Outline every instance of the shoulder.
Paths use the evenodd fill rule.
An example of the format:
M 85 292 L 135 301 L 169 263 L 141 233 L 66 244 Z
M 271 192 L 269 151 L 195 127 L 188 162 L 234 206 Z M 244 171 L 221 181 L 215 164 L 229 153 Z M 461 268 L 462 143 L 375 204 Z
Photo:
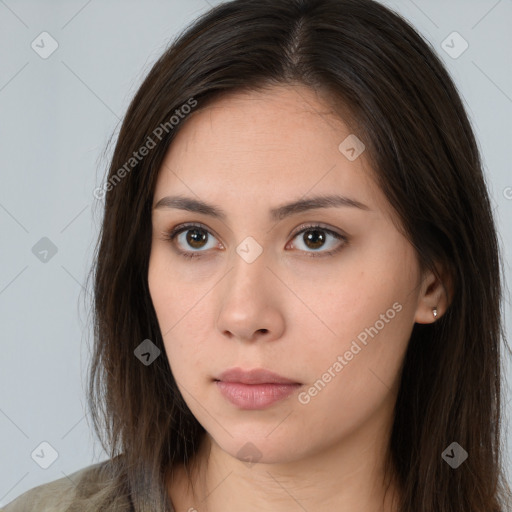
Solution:
M 111 459 L 88 466 L 62 478 L 35 487 L 27 491 L 4 507 L 0 512 L 55 512 L 94 511 L 99 510 L 101 505 L 101 510 L 129 510 L 129 499 L 125 496 L 122 504 L 118 499 L 111 503 L 112 508 L 103 508 L 105 502 L 113 493 L 115 482 L 110 471 Z

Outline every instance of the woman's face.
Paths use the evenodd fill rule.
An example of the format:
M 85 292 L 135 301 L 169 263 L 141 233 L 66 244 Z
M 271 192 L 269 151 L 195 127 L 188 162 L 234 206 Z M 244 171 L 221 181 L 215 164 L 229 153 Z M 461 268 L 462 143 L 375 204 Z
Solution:
M 414 322 L 421 321 L 420 302 L 423 285 L 414 249 L 393 224 L 390 205 L 371 179 L 363 147 L 310 88 L 275 87 L 264 93 L 237 93 L 193 114 L 180 129 L 165 158 L 158 177 L 153 206 L 169 195 L 207 204 L 226 215 L 220 218 L 207 209 L 192 211 L 164 205 L 153 209 L 153 234 L 148 281 L 172 373 L 190 410 L 221 449 L 234 457 L 262 462 L 295 461 L 364 436 L 369 444 L 391 423 L 401 365 Z M 300 385 L 296 386 L 217 384 L 225 369 L 267 369 Z M 343 196 L 349 200 L 309 209 L 307 201 L 328 196 Z M 163 235 L 187 223 L 193 223 L 170 240 Z M 301 207 L 282 207 L 298 201 L 306 201 Z M 188 252 L 193 258 L 184 257 L 179 251 Z

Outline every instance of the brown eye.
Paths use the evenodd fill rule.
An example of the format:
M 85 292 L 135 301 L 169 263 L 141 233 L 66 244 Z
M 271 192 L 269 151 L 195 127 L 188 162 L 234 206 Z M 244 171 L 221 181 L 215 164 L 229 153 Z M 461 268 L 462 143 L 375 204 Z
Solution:
M 294 235 L 294 239 L 297 238 L 304 245 L 305 249 L 301 249 L 300 244 L 292 244 L 297 248 L 306 252 L 308 256 L 316 257 L 317 256 L 327 256 L 335 253 L 343 247 L 348 241 L 347 237 L 324 227 L 315 225 L 313 226 L 301 226 L 303 229 Z M 327 250 L 321 250 L 326 244 L 327 241 Z M 301 239 L 298 235 L 302 235 Z M 329 239 L 333 240 L 329 243 Z
M 186 235 L 185 240 L 187 244 L 194 248 L 198 249 L 203 248 L 205 241 L 207 241 L 208 237 L 207 231 L 200 228 L 196 228 L 192 229 L 185 230 Z
M 192 224 L 190 225 L 182 225 L 171 232 L 167 238 L 177 245 L 180 253 L 185 256 L 190 257 L 202 256 L 202 253 L 207 251 L 215 246 L 213 243 L 209 248 L 208 245 L 209 239 L 216 240 L 214 236 L 205 228 L 199 225 Z M 191 251 L 187 249 L 196 249 Z
M 304 241 L 307 246 L 312 249 L 317 249 L 322 247 L 325 242 L 326 238 L 325 234 L 321 230 L 312 230 L 304 231 L 303 238 Z

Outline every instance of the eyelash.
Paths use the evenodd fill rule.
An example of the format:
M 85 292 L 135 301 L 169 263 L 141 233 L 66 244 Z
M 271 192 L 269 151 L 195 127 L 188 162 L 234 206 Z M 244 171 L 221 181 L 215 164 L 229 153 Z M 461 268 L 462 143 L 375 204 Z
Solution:
M 300 234 L 307 231 L 320 230 L 333 236 L 337 239 L 343 241 L 341 245 L 335 249 L 327 251 L 319 251 L 315 252 L 303 251 L 310 257 L 324 257 L 333 255 L 341 250 L 348 242 L 347 237 L 316 223 L 311 225 L 301 225 L 296 232 L 292 233 L 292 237 L 295 238 Z M 205 226 L 199 223 L 185 223 L 187 224 L 182 224 L 169 231 L 162 231 L 163 239 L 173 243 L 176 236 L 183 232 L 194 228 L 198 228 L 205 231 L 211 236 L 211 232 Z M 202 257 L 201 253 L 207 251 L 186 251 L 178 250 L 179 255 L 189 259 L 200 257 Z

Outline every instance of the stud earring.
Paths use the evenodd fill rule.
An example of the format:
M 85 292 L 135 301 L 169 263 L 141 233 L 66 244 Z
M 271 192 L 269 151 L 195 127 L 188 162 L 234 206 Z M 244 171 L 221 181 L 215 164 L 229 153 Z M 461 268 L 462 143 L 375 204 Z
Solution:
M 432 310 L 434 318 L 438 317 L 437 316 L 437 309 L 435 306 Z

